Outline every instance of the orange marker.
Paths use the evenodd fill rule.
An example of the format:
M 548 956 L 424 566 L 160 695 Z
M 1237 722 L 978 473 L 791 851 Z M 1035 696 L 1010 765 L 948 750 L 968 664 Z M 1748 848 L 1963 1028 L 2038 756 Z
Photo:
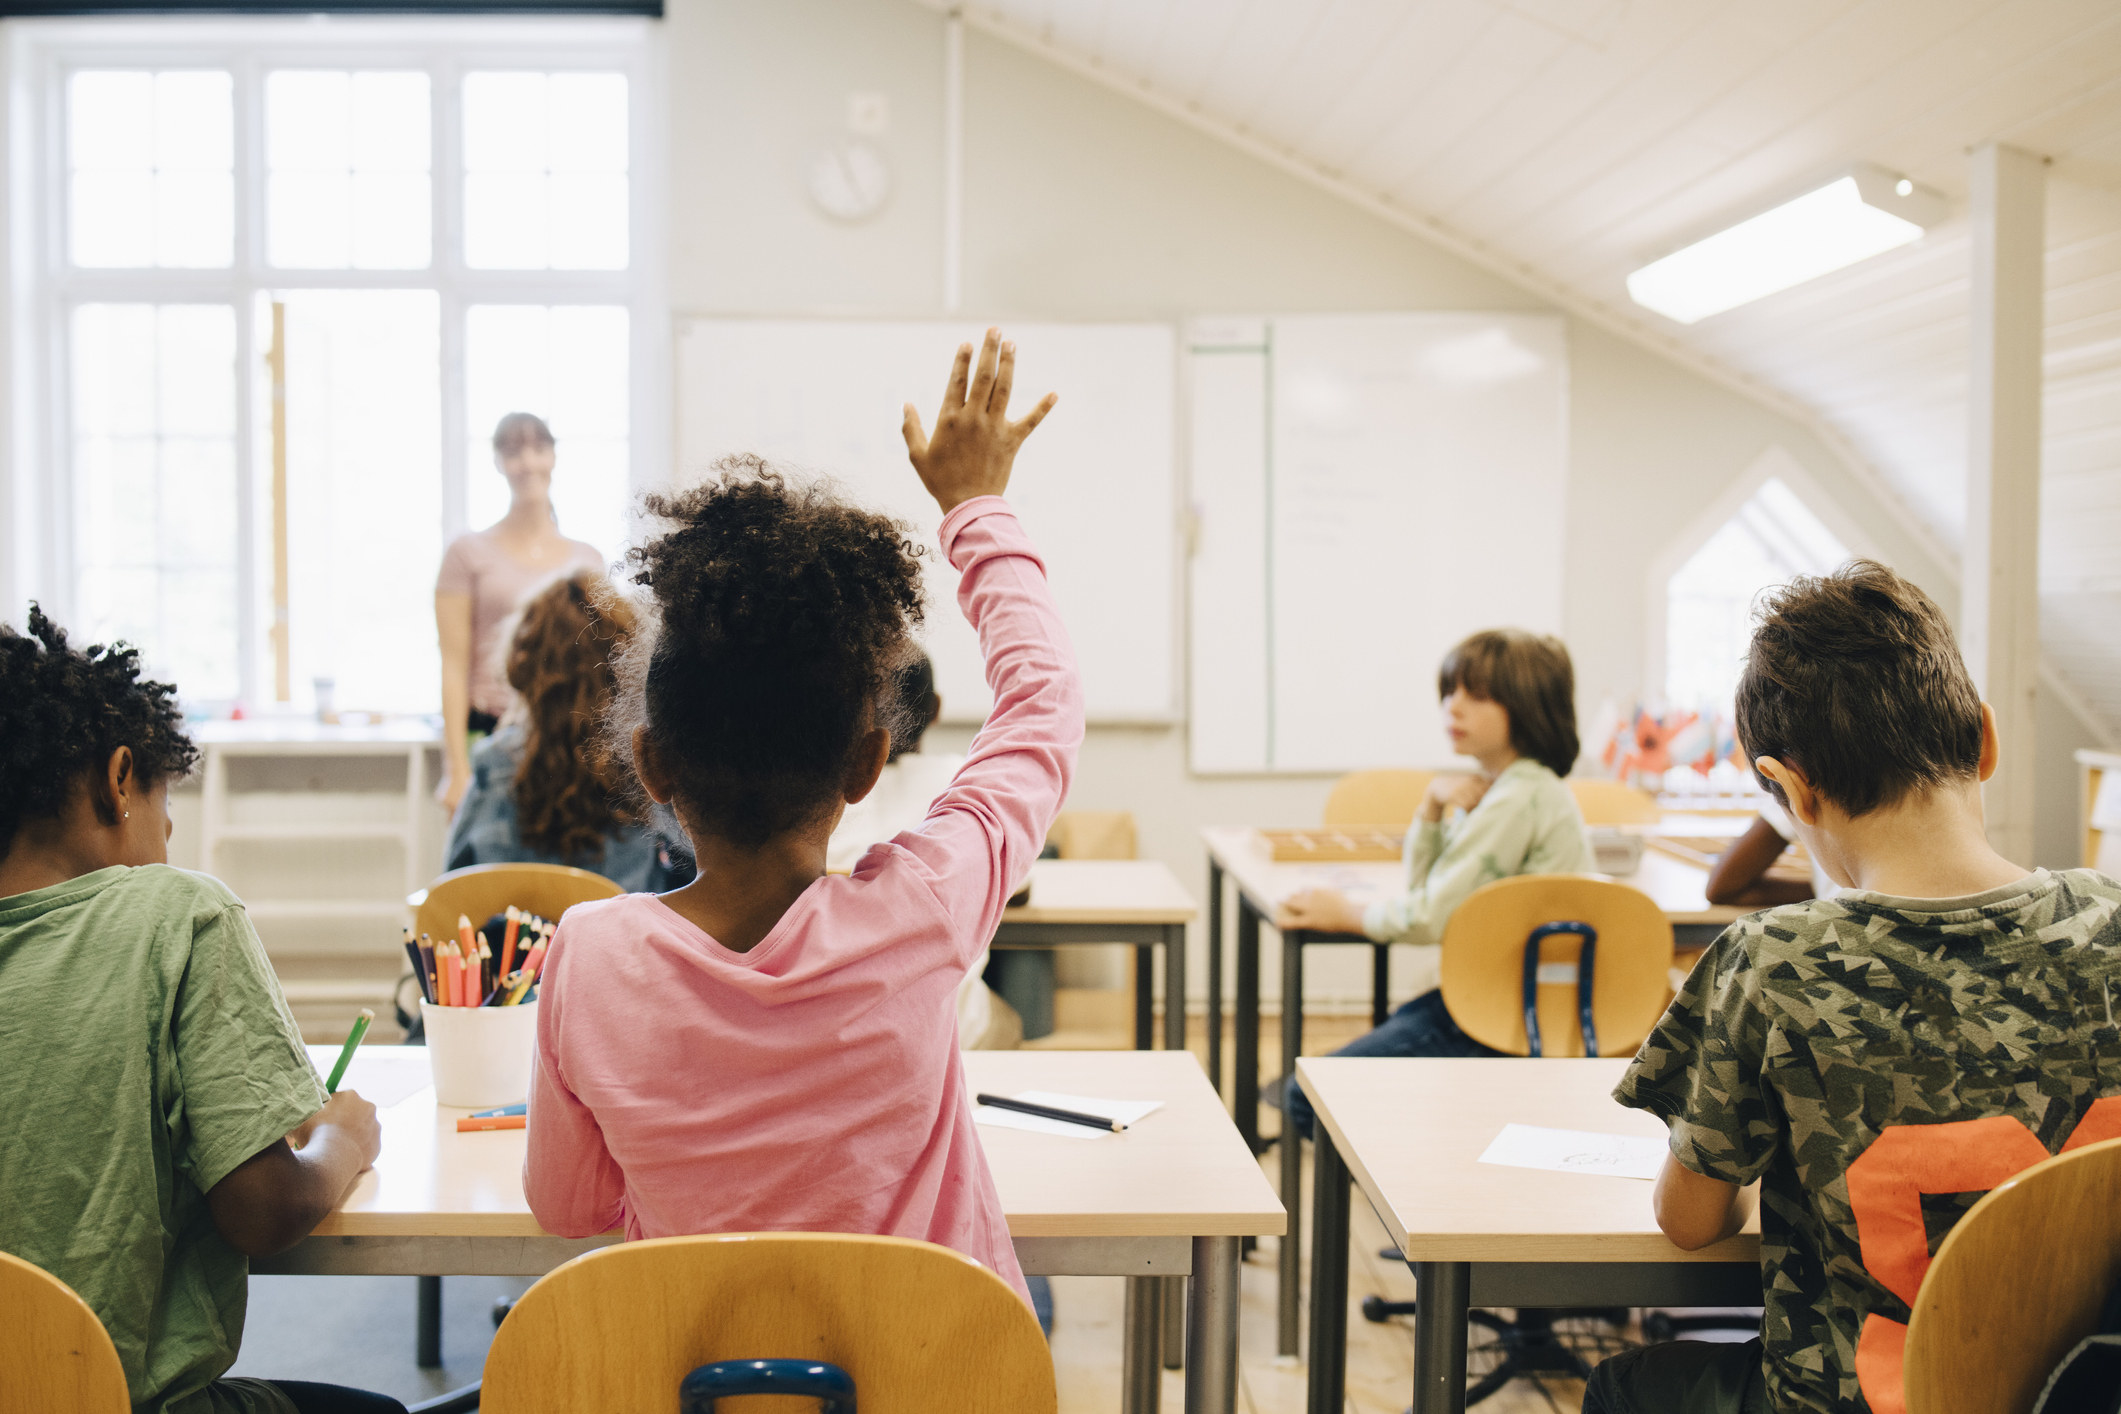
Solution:
M 512 970 L 517 943 L 518 930 L 523 916 L 516 906 L 511 905 L 507 909 L 501 960 L 500 975 L 505 977 Z
M 504 1115 L 485 1117 L 463 1117 L 456 1121 L 457 1133 L 469 1132 L 523 1129 L 527 1128 L 527 1115 Z

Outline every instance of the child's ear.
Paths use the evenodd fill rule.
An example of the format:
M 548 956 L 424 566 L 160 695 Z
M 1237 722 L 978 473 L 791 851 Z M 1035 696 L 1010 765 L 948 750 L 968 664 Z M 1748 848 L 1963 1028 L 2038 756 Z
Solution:
M 856 742 L 842 786 L 842 799 L 847 804 L 854 804 L 865 798 L 874 788 L 889 757 L 892 738 L 887 728 L 876 726 L 864 731 Z
M 649 797 L 658 804 L 669 804 L 673 796 L 672 782 L 655 751 L 645 727 L 637 727 L 632 734 L 632 752 L 636 774 Z
M 1981 704 L 1981 731 L 1982 737 L 1977 769 L 1978 781 L 1985 783 L 1990 779 L 1997 769 L 2000 757 L 2000 736 L 1993 707 L 1984 700 Z
M 1817 826 L 1819 817 L 1819 796 L 1800 769 L 1775 757 L 1763 755 L 1754 759 L 1755 770 L 1780 787 L 1787 802 L 1789 814 L 1797 821 L 1807 826 Z

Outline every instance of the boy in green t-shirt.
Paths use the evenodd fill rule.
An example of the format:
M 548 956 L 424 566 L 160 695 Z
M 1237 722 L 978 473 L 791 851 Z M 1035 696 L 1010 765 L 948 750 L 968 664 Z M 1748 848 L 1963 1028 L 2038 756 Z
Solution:
M 1586 1414 L 1901 1411 L 1904 1323 L 1937 1243 L 1983 1191 L 2058 1150 L 2121 1135 L 2121 1040 L 2112 1005 L 2121 970 L 2121 884 L 2089 870 L 2027 870 L 1995 853 L 1985 836 L 1980 788 L 1998 760 L 1995 717 L 1974 691 L 1943 615 L 1924 593 L 1879 564 L 1858 560 L 1830 577 L 1797 580 L 1769 597 L 1752 641 L 1736 704 L 1738 733 L 1763 785 L 1787 811 L 1795 832 L 1844 893 L 1756 913 L 1732 926 L 1703 958 L 1615 1091 L 1621 1103 L 1655 1112 L 1670 1126 L 1670 1152 L 1653 1194 L 1658 1225 L 1681 1248 L 1696 1250 L 1739 1231 L 1752 1205 L 1747 1185 L 1760 1182 L 1763 1337 L 1738 1346 L 1679 1342 L 1626 1353 L 1597 1367 L 1586 1389 Z
M 27 636 L 0 624 L 0 1135 L 0 1248 L 59 1276 L 93 1307 L 114 1342 L 139 1414 L 404 1414 L 399 1401 L 336 1387 L 220 1377 L 235 1359 L 245 1312 L 249 1257 L 279 1252 L 299 1241 L 336 1205 L 379 1150 L 375 1108 L 349 1090 L 327 1098 L 241 903 L 213 878 L 167 867 L 168 789 L 197 759 L 167 685 L 141 680 L 130 647 L 76 649 L 33 605 Z

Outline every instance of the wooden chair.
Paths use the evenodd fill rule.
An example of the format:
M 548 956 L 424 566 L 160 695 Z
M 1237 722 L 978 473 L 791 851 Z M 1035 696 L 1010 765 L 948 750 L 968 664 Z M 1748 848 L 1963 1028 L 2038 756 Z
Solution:
M 1662 1015 L 1668 1000 L 1673 927 L 1652 899 L 1628 885 L 1593 875 L 1522 875 L 1486 884 L 1465 900 L 1447 921 L 1441 945 L 1441 985 L 1444 1003 L 1456 1024 L 1476 1041 L 1509 1054 L 1538 1056 L 1631 1055 Z
M 1571 778 L 1566 782 L 1574 795 L 1586 825 L 1655 824 L 1661 817 L 1661 810 L 1653 794 L 1617 780 Z
M 1032 1311 L 1004 1281 L 972 1260 L 947 1248 L 903 1238 L 789 1232 L 652 1239 L 593 1251 L 547 1274 L 523 1296 L 495 1336 L 485 1366 L 481 1407 L 488 1414 L 571 1414 L 588 1408 L 618 1414 L 658 1414 L 678 1408 L 678 1388 L 724 1381 L 719 1393 L 806 1392 L 789 1383 L 731 1388 L 747 1367 L 774 1361 L 790 1377 L 805 1368 L 834 1367 L 852 1382 L 862 1414 L 911 1414 L 944 1409 L 970 1414 L 1051 1414 L 1057 1403 L 1052 1357 Z M 847 1397 L 820 1374 L 812 1396 Z M 700 1367 L 719 1364 L 729 1373 L 702 1375 Z
M 26 1261 L 0 1251 L 0 1414 L 45 1414 L 63 1409 L 71 1414 L 129 1414 L 131 1407 L 124 1372 L 112 1341 L 94 1311 L 60 1279 Z
M 1321 823 L 1330 826 L 1368 825 L 1404 828 L 1411 824 L 1436 772 L 1405 769 L 1375 769 L 1349 773 L 1338 778 L 1325 804 Z
M 1138 857 L 1137 827 L 1133 813 L 1126 811 L 1064 811 L 1058 815 L 1048 837 L 1062 859 L 1132 860 Z
M 406 900 L 415 913 L 414 933 L 429 933 L 438 941 L 455 935 L 458 916 L 470 916 L 475 927 L 512 904 L 554 921 L 573 904 L 617 896 L 624 891 L 616 883 L 591 871 L 565 866 L 534 863 L 502 863 L 470 866 L 446 873 Z
M 1985 1195 L 1949 1232 L 1920 1283 L 1905 1338 L 1902 1368 L 1908 1414 L 2027 1414 L 2052 1370 L 2071 1348 L 2096 1329 L 2106 1297 L 2121 1276 L 2121 1139 L 2085 1145 L 2031 1166 Z

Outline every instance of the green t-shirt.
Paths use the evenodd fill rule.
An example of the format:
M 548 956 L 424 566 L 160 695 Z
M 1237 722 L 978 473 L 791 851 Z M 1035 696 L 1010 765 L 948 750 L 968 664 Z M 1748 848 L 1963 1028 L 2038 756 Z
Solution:
M 226 1175 L 322 1108 L 325 1093 L 241 902 L 210 876 L 160 866 L 107 868 L 37 891 L 0 899 L 0 1163 L 0 1247 L 62 1278 L 96 1311 L 117 1348 L 139 1414 L 250 1414 L 286 1408 L 269 1389 L 208 1386 L 235 1361 L 245 1315 L 248 1263 L 214 1228 L 204 1194 Z
M 1937 1245 L 1983 1191 L 2063 1147 L 2121 1135 L 2121 1032 L 2114 1017 L 2121 986 L 2121 883 L 2093 871 L 2040 871 L 1982 894 L 1950 899 L 1910 899 L 1857 891 L 1753 914 L 1732 925 L 1703 957 L 1621 1081 L 1614 1098 L 1667 1121 L 1673 1158 L 1694 1172 L 1738 1186 L 1759 1179 L 1766 1378 L 1772 1407 L 1783 1414 L 1898 1414 L 1900 1353 L 1913 1300 Z

